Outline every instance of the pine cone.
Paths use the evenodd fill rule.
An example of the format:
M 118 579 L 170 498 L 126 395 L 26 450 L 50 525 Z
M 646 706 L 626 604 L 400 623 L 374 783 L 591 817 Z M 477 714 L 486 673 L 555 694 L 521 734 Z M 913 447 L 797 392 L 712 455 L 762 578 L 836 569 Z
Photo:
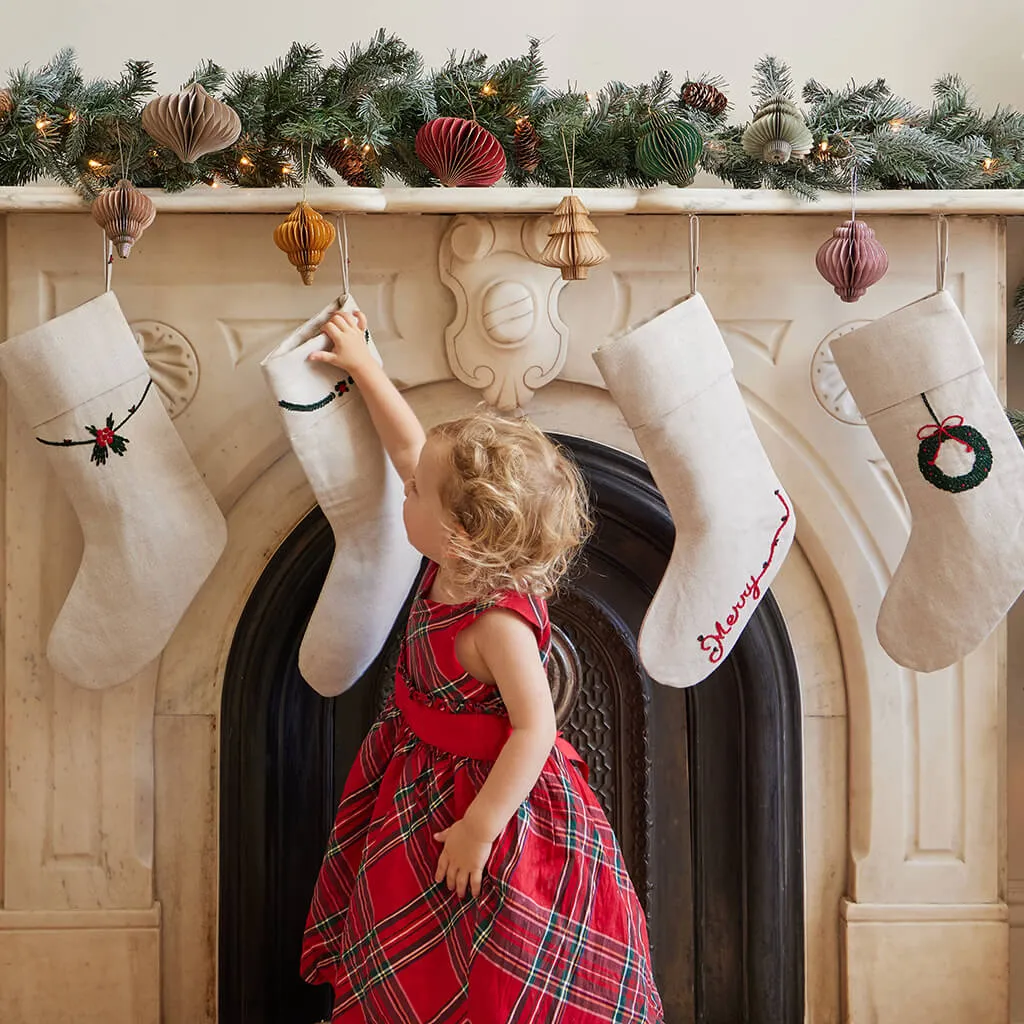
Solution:
M 519 118 L 516 123 L 513 144 L 515 161 L 520 168 L 529 174 L 535 173 L 540 163 L 539 139 L 536 129 L 527 118 Z
M 683 104 L 714 116 L 718 116 L 725 111 L 728 105 L 728 100 L 725 94 L 708 83 L 691 81 L 684 84 L 681 90 L 680 98 Z
M 14 103 L 12 94 L 7 88 L 0 89 L 0 119 L 4 118 L 10 113 L 13 108 Z
M 372 187 L 372 182 L 366 170 L 365 164 L 357 148 L 350 143 L 336 142 L 322 148 L 323 154 L 329 163 L 350 186 L 357 187 Z

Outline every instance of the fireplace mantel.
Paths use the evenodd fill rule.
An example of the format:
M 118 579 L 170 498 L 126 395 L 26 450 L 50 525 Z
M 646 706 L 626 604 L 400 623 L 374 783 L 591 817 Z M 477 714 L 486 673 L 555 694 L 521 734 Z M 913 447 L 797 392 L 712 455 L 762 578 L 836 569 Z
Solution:
M 772 587 L 792 642 L 800 682 L 802 719 L 807 1023 L 997 1024 L 1005 1020 L 1009 971 L 1004 822 L 1005 634 L 1003 627 L 960 664 L 928 676 L 906 671 L 887 659 L 874 634 L 879 605 L 905 546 L 911 520 L 901 490 L 857 411 L 830 409 L 812 381 L 829 369 L 828 344 L 848 329 L 919 298 L 935 287 L 935 216 L 952 215 L 947 287 L 964 313 L 998 391 L 1005 390 L 1005 217 L 1024 213 L 1024 191 L 864 193 L 857 202 L 890 255 L 890 272 L 855 305 L 843 304 L 814 270 L 814 251 L 849 214 L 849 196 L 827 194 L 814 204 L 769 191 L 676 189 L 582 191 L 612 258 L 582 282 L 565 283 L 530 257 L 563 190 L 335 189 L 307 196 L 323 213 L 390 214 L 348 217 L 353 293 L 370 318 L 384 363 L 426 425 L 474 408 L 500 369 L 539 426 L 636 455 L 636 442 L 604 387 L 590 354 L 606 337 L 682 297 L 689 285 L 687 213 L 702 214 L 700 289 L 721 325 L 755 428 L 797 511 L 797 542 Z M 272 241 L 273 228 L 302 195 L 298 190 L 202 189 L 176 195 L 151 193 L 161 215 L 113 274 L 113 288 L 142 345 L 160 343 L 172 366 L 162 389 L 182 438 L 229 522 L 228 548 L 159 659 L 124 686 L 84 691 L 56 675 L 45 660 L 45 640 L 82 555 L 79 525 L 37 446 L 0 387 L 0 527 L 3 531 L 0 779 L 0 1019 L 6 1024 L 73 1018 L 83 1024 L 216 1024 L 219 733 L 225 665 L 247 597 L 275 552 L 315 503 L 261 374 L 259 361 L 280 340 L 339 294 L 342 275 L 334 253 L 307 288 Z M 42 186 L 0 190 L 0 315 L 13 335 L 94 297 L 104 285 L 100 231 L 74 192 Z M 512 281 L 533 298 L 529 345 L 482 327 L 494 287 Z
M 612 188 L 575 190 L 592 214 L 601 216 L 694 214 L 713 215 L 795 215 L 850 214 L 851 197 L 842 193 L 822 193 L 812 202 L 783 191 L 756 189 L 658 187 L 650 189 Z M 305 198 L 322 213 L 427 214 L 483 213 L 493 215 L 507 214 L 550 213 L 564 196 L 567 189 L 534 187 L 450 188 L 359 188 L 343 187 L 309 189 Z M 1024 190 L 986 189 L 960 190 L 907 190 L 860 191 L 856 200 L 857 212 L 866 215 L 898 215 L 1003 216 L 1024 215 Z M 288 213 L 304 194 L 297 188 L 241 188 L 200 186 L 178 194 L 155 189 L 144 189 L 160 213 Z M 0 213 L 81 213 L 88 207 L 84 200 L 70 188 L 41 186 L 0 187 Z

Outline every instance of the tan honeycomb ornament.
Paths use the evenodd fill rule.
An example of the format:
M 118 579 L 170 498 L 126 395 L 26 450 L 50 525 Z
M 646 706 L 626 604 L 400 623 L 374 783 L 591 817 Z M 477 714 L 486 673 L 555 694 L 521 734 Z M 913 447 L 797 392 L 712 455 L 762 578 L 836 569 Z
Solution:
M 597 239 L 598 230 L 591 220 L 584 204 L 575 194 L 568 194 L 559 204 L 554 213 L 554 220 L 549 233 L 549 239 L 538 259 L 541 264 L 560 269 L 563 281 L 587 279 L 590 267 L 598 265 L 609 258 L 608 252 Z
M 227 104 L 209 95 L 200 83 L 194 82 L 181 92 L 157 97 L 147 104 L 142 113 L 143 128 L 155 141 L 169 148 L 185 163 L 190 163 L 205 155 L 222 150 L 233 144 L 241 135 L 241 124 L 238 114 Z
M 133 246 L 142 234 L 154 221 L 156 212 L 153 202 L 128 180 L 122 179 L 103 191 L 94 201 L 91 212 L 94 219 L 101 227 L 121 258 L 127 258 Z

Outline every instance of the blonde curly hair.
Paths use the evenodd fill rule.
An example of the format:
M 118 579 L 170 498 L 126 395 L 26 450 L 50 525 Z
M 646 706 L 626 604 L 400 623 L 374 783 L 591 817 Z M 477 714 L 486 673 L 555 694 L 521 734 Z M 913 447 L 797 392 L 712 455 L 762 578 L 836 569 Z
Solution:
M 457 528 L 451 540 L 452 580 L 466 592 L 485 599 L 505 589 L 545 597 L 552 593 L 592 529 L 585 484 L 574 462 L 527 419 L 508 419 L 489 411 L 480 412 L 435 426 L 427 434 L 446 443 L 448 472 L 441 486 L 441 501 Z

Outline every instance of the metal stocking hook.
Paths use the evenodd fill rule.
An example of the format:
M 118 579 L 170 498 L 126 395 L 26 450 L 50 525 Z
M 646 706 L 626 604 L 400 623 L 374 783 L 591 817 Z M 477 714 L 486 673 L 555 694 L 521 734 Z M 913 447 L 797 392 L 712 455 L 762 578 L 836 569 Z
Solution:
M 343 298 L 347 299 L 350 294 L 349 263 L 349 243 L 347 231 L 347 220 L 344 214 L 335 218 L 337 236 L 344 293 Z
M 690 285 L 690 296 L 697 293 L 697 278 L 699 266 L 700 227 L 698 214 L 690 213 L 689 218 L 689 251 L 690 263 L 689 267 Z
M 945 291 L 945 285 L 949 254 L 949 225 L 945 216 L 939 215 L 936 220 L 936 292 Z
M 105 231 L 101 231 L 102 244 L 103 248 L 104 278 L 104 288 L 105 292 L 110 292 L 112 283 L 112 271 L 114 259 L 114 247 L 113 242 L 109 240 Z

